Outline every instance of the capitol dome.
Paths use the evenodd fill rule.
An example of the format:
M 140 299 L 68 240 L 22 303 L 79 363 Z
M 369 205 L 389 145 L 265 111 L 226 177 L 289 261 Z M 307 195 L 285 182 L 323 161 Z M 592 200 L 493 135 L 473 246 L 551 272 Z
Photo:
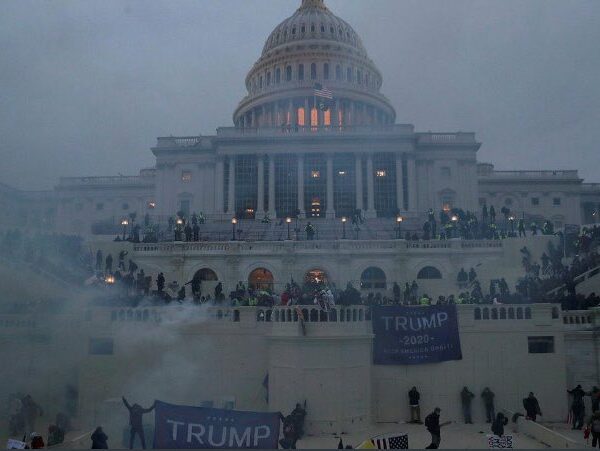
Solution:
M 277 127 L 284 125 L 295 127 L 328 127 L 394 124 L 396 114 L 389 102 L 380 92 L 382 81 L 381 73 L 370 59 L 360 37 L 349 24 L 332 13 L 322 0 L 303 0 L 298 10 L 290 17 L 279 24 L 267 38 L 261 56 L 246 77 L 247 96 L 238 105 L 233 118 L 236 126 L 242 128 Z M 323 91 L 315 97 L 315 89 Z

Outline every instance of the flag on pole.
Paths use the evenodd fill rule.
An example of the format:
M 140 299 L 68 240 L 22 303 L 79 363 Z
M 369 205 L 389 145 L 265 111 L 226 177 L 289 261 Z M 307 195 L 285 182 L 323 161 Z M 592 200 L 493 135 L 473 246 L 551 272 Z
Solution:
M 365 441 L 360 444 L 356 449 L 385 449 L 383 450 L 392 449 L 408 449 L 408 434 L 394 434 L 392 433 L 378 436 Z
M 333 95 L 332 91 L 322 85 L 318 83 L 317 82 L 314 86 L 314 93 L 315 97 L 323 98 L 331 100 L 333 99 Z

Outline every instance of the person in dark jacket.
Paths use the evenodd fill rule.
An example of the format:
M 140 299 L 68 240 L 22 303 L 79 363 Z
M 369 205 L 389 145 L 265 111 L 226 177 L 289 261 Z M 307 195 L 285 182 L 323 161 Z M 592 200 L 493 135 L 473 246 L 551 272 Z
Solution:
M 95 430 L 91 436 L 92 444 L 91 449 L 108 449 L 108 445 L 107 443 L 108 437 L 100 426 L 95 429 Z
M 422 424 L 420 416 L 420 394 L 414 386 L 408 393 L 410 410 L 411 418 L 410 423 Z
M 504 426 L 506 426 L 508 422 L 508 418 L 505 417 L 502 413 L 498 413 L 491 427 L 493 434 L 500 437 L 504 435 Z
M 437 449 L 441 442 L 441 435 L 440 418 L 441 408 L 436 407 L 434 411 L 427 416 L 425 420 L 425 426 L 431 435 L 431 444 L 426 447 L 426 449 Z
M 150 412 L 156 407 L 154 403 L 150 408 L 146 409 L 142 408 L 139 404 L 130 405 L 123 395 L 122 399 L 125 406 L 129 412 L 129 420 L 131 428 L 130 433 L 130 437 L 129 448 L 132 450 L 136 433 L 140 437 L 143 450 L 146 449 L 144 433 L 142 420 L 143 414 Z
M 567 390 L 568 393 L 572 395 L 573 399 L 571 409 L 573 415 L 572 424 L 572 429 L 581 430 L 584 424 L 585 410 L 584 399 L 585 393 L 580 384 L 577 387 L 572 390 Z
M 488 388 L 490 387 L 485 387 L 481 395 L 482 399 L 483 398 L 486 414 L 487 419 L 487 423 L 491 423 L 494 419 L 495 415 L 495 411 L 494 400 L 495 394 Z
M 588 423 L 592 437 L 592 447 L 600 446 L 600 411 L 593 412 L 593 414 Z
M 538 415 L 542 415 L 538 400 L 535 397 L 533 392 L 530 392 L 527 398 L 523 399 L 523 405 L 526 411 L 527 418 L 535 422 Z
M 475 395 L 467 389 L 466 385 L 461 392 L 461 401 L 463 413 L 465 424 L 473 424 L 472 420 L 471 409 L 471 402 Z
M 595 385 L 592 389 L 587 395 L 591 397 L 592 407 L 592 414 L 600 410 L 600 389 L 596 386 Z
M 34 432 L 29 436 L 31 437 L 31 441 L 30 445 L 31 449 L 43 449 L 45 446 L 42 436 L 35 432 Z

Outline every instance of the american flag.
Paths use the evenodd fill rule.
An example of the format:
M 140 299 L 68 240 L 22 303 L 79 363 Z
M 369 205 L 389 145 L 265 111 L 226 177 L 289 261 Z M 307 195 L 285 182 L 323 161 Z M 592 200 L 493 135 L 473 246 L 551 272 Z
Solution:
M 331 100 L 333 99 L 333 95 L 332 91 L 322 85 L 318 83 L 314 85 L 314 95 L 317 97 L 325 98 Z
M 372 443 L 376 449 L 409 449 L 408 440 L 408 435 L 406 434 L 399 435 L 395 434 L 385 434 L 387 435 L 378 436 L 371 439 Z

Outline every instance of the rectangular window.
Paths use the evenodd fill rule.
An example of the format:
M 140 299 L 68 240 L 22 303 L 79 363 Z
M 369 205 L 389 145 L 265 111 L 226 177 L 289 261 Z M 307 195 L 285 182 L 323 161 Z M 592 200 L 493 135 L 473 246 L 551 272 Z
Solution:
M 325 215 L 326 205 L 325 206 L 326 194 L 326 177 L 321 175 L 326 173 L 326 161 L 321 154 L 307 154 L 305 157 L 304 173 L 305 171 L 305 203 L 304 207 L 307 217 L 321 217 Z
M 191 171 L 182 171 L 181 176 L 181 178 L 182 182 L 187 183 L 191 181 L 192 179 L 192 175 Z
M 180 202 L 180 206 L 179 211 L 184 213 L 183 214 L 186 216 L 188 216 L 190 212 L 190 200 L 181 200 Z
M 395 155 L 390 153 L 374 154 L 373 161 L 375 169 L 374 191 L 375 203 L 375 207 L 378 217 L 394 217 L 397 208 L 396 189 L 396 174 Z
M 528 337 L 528 352 L 532 354 L 545 353 L 555 353 L 554 340 L 554 336 L 537 336 L 535 337 Z
M 537 197 L 533 197 L 535 198 L 531 198 L 531 204 L 534 206 L 539 206 L 540 202 L 540 199 Z
M 304 65 L 302 64 L 301 63 L 298 67 L 298 80 L 304 80 Z
M 89 343 L 89 355 L 113 355 L 114 351 L 114 343 L 112 338 L 90 338 Z
M 553 198 L 553 205 L 556 206 L 560 206 L 561 204 L 561 198 Z
M 102 203 L 97 203 L 96 206 L 96 210 L 98 211 L 102 211 L 104 208 L 104 204 Z

